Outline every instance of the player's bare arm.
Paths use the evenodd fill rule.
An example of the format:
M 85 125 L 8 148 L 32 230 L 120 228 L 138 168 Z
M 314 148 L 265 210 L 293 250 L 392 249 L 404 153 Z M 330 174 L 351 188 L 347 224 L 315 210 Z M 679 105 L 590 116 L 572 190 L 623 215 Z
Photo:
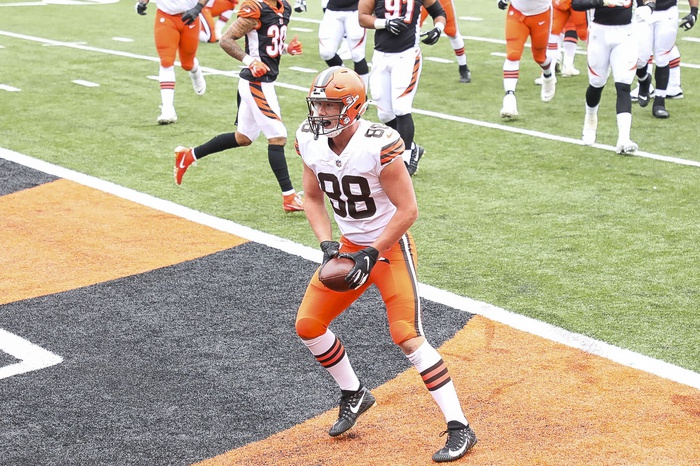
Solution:
M 372 245 L 381 254 L 387 250 L 401 238 L 415 222 L 418 217 L 418 207 L 411 179 L 401 158 L 400 157 L 383 169 L 380 176 L 381 185 L 387 196 L 397 209 L 382 233 Z
M 360 0 L 358 6 L 358 16 L 360 25 L 364 28 L 369 29 L 375 29 L 375 19 L 377 19 L 374 14 L 375 0 Z
M 319 185 L 315 175 L 311 169 L 304 163 L 302 179 L 304 194 L 304 206 L 307 219 L 315 235 L 320 242 L 333 240 L 332 235 L 332 225 L 325 203 L 324 194 Z
M 220 40 L 220 47 L 229 55 L 235 59 L 242 61 L 246 54 L 244 49 L 236 42 L 245 36 L 248 32 L 257 28 L 259 24 L 257 20 L 250 18 L 237 18 L 231 26 L 225 31 Z

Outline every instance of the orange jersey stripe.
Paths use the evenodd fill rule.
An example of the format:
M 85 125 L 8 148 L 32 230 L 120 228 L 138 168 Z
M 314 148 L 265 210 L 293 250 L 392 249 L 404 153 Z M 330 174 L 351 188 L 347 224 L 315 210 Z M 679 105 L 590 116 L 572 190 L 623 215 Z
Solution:
M 400 138 L 392 143 L 382 148 L 380 155 L 380 161 L 381 165 L 385 165 L 391 161 L 396 157 L 402 155 L 405 149 L 404 141 Z
M 261 8 L 258 2 L 251 0 L 245 0 L 240 6 L 238 12 L 238 17 L 245 18 L 249 18 L 259 20 L 261 15 Z

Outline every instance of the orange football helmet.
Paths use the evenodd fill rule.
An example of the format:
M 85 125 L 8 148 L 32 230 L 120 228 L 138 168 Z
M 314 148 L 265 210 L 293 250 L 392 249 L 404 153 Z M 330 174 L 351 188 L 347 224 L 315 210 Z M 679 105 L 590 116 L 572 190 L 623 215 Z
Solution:
M 362 78 L 355 72 L 347 68 L 338 66 L 329 68 L 317 75 L 312 84 L 306 100 L 309 110 L 308 121 L 314 136 L 324 135 L 331 138 L 336 136 L 363 115 L 367 108 L 366 90 Z M 318 115 L 322 103 L 339 103 L 340 112 L 335 115 Z

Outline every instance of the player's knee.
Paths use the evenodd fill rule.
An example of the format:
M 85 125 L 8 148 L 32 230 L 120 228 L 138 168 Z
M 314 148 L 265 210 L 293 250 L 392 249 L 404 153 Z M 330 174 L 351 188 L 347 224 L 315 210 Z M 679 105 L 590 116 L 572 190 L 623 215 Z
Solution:
M 607 81 L 607 78 L 603 80 L 602 76 L 594 75 L 589 78 L 589 85 L 597 89 L 602 89 L 605 85 Z
M 311 339 L 316 338 L 322 335 L 326 332 L 327 327 L 320 322 L 319 320 L 307 317 L 297 319 L 295 326 L 297 335 L 301 338 L 307 340 Z
M 520 60 L 522 56 L 522 51 L 516 51 L 518 50 L 514 51 L 507 51 L 506 59 L 513 62 L 520 61 Z
M 328 48 L 319 46 L 319 54 L 321 59 L 325 61 L 331 60 L 336 54 L 335 50 L 332 50 Z
M 363 49 L 358 49 L 352 49 L 351 52 L 351 60 L 355 63 L 362 62 L 360 61 L 365 61 L 366 55 L 366 54 Z
M 398 321 L 390 324 L 390 334 L 393 341 L 396 345 L 400 345 L 410 339 L 417 337 L 415 326 L 408 322 L 404 321 Z
M 287 141 L 287 137 L 273 137 L 268 139 L 268 144 L 270 145 L 274 145 L 285 146 Z
M 535 53 L 535 51 L 533 51 L 533 58 L 535 62 L 539 65 L 543 65 L 546 62 L 547 58 L 546 53 L 545 51 L 541 51 L 541 53 Z
M 670 61 L 668 56 L 669 55 L 665 54 L 662 56 L 655 57 L 655 65 L 657 69 L 669 66 Z
M 587 28 L 583 27 L 582 27 L 578 29 L 577 30 L 577 34 L 579 41 L 580 41 L 584 42 L 587 41 Z
M 392 112 L 378 110 L 377 114 L 379 119 L 382 123 L 385 123 L 395 119 L 396 115 Z
M 247 136 L 237 131 L 234 134 L 235 139 L 238 146 L 243 147 L 248 146 L 252 144 L 252 140 Z
M 164 68 L 169 68 L 174 66 L 175 58 L 176 57 L 171 57 L 167 56 L 169 57 L 161 57 L 160 60 L 160 66 Z

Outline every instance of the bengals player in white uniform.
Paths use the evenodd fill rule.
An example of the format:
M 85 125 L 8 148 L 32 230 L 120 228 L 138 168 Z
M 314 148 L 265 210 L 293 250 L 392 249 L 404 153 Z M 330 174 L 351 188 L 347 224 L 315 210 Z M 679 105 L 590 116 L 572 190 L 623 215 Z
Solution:
M 194 148 L 179 147 L 175 148 L 175 182 L 180 185 L 186 169 L 197 160 L 211 154 L 238 147 L 250 145 L 262 132 L 268 140 L 268 161 L 282 191 L 284 212 L 303 211 L 303 200 L 292 186 L 284 151 L 287 140 L 287 131 L 282 119 L 274 84 L 278 76 L 281 54 L 297 55 L 302 53 L 302 45 L 295 36 L 289 44 L 285 44 L 287 29 L 292 9 L 286 0 L 244 0 L 239 8 L 237 20 L 226 30 L 220 41 L 220 46 L 232 57 L 242 62 L 246 67 L 239 73 L 238 90 L 238 111 L 236 124 L 239 128 L 234 132 L 220 134 L 204 144 Z M 238 45 L 237 41 L 245 36 L 245 51 Z
M 161 113 L 157 119 L 157 123 L 161 125 L 175 123 L 177 119 L 174 102 L 175 81 L 176 83 L 174 63 L 178 53 L 182 69 L 188 71 L 196 94 L 203 95 L 206 90 L 206 83 L 196 56 L 199 42 L 198 38 L 200 27 L 199 15 L 206 0 L 176 0 L 158 0 L 154 29 L 155 43 L 160 59 L 159 77 L 161 98 Z M 150 0 L 139 0 L 135 5 L 138 15 L 146 15 L 147 6 Z
M 340 254 L 353 259 L 356 264 L 346 278 L 351 290 L 346 292 L 331 291 L 318 280 L 318 270 L 311 279 L 297 314 L 296 330 L 305 345 L 334 379 L 341 390 L 339 417 L 328 433 L 336 437 L 352 427 L 359 416 L 375 404 L 375 398 L 355 373 L 343 345 L 329 328 L 330 323 L 365 292 L 371 284 L 376 285 L 385 301 L 391 337 L 417 369 L 425 384 L 445 416 L 448 436 L 446 445 L 432 456 L 438 462 L 457 460 L 464 455 L 477 441 L 462 410 L 447 368 L 438 352 L 428 343 L 423 334 L 416 272 L 417 256 L 415 244 L 408 230 L 417 218 L 418 210 L 411 179 L 401 159 L 404 144 L 398 133 L 385 125 L 360 119 L 367 107 L 365 86 L 361 78 L 348 68 L 332 67 L 322 72 L 315 78 L 308 95 L 309 117 L 297 129 L 295 147 L 304 162 L 303 182 L 307 220 L 321 245 L 324 263 Z M 326 209 L 325 196 L 329 199 L 334 212 L 333 216 L 342 236 L 339 242 L 333 240 L 331 220 Z
M 654 74 L 656 88 L 652 112 L 654 117 L 664 119 L 670 116 L 665 106 L 665 102 L 669 80 L 669 67 L 675 45 L 679 20 L 678 4 L 677 0 L 638 0 L 636 19 L 639 24 L 638 32 L 640 36 L 639 45 L 639 57 L 637 63 L 637 74 L 639 81 L 638 103 L 643 107 L 647 106 L 649 102 L 651 75 L 647 73 L 648 58 L 653 55 L 656 68 Z M 691 29 L 697 20 L 698 8 L 698 0 L 688 0 L 691 8 L 691 13 L 683 18 L 681 25 L 685 30 Z
M 593 9 L 593 17 L 589 26 L 587 52 L 589 84 L 586 93 L 586 106 L 582 140 L 587 146 L 595 143 L 597 127 L 597 115 L 603 89 L 612 70 L 616 91 L 616 107 L 618 134 L 616 149 L 617 154 L 631 155 L 639 148 L 630 138 L 631 124 L 632 120 L 630 91 L 636 68 L 637 46 L 632 23 L 632 0 L 572 0 L 573 9 L 579 11 Z
M 318 29 L 319 49 L 320 57 L 326 62 L 329 67 L 343 65 L 343 61 L 338 52 L 343 40 L 345 40 L 351 59 L 354 64 L 354 69 L 367 85 L 369 73 L 369 67 L 366 60 L 366 43 L 367 33 L 365 29 L 360 26 L 358 18 L 358 0 L 326 0 L 323 17 Z
M 421 7 L 424 6 L 433 19 L 435 28 L 426 33 L 422 42 L 431 45 L 436 44 L 446 24 L 446 15 L 438 0 L 408 0 L 404 2 L 389 0 L 360 0 L 358 9 L 360 26 L 369 29 L 376 29 L 374 36 L 374 51 L 372 59 L 373 68 L 370 74 L 369 85 L 372 98 L 377 107 L 379 120 L 397 130 L 406 145 L 406 150 L 403 157 L 411 176 L 415 173 L 424 150 L 414 143 L 415 128 L 411 112 L 422 68 L 422 57 L 419 45 L 419 24 Z

